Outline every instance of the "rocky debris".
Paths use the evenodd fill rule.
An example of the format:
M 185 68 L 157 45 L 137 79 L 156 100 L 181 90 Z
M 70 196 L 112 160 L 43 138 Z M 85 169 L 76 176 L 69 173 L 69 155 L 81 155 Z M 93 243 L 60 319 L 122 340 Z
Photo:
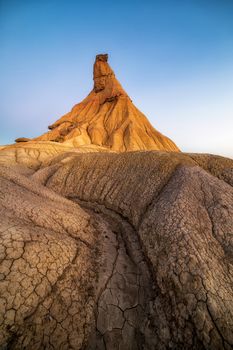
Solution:
M 179 151 L 178 147 L 169 139 L 153 128 L 147 119 L 133 104 L 131 100 L 116 78 L 114 73 L 108 63 L 108 54 L 101 54 L 96 56 L 93 72 L 94 85 L 93 89 L 87 97 L 81 102 L 75 105 L 70 112 L 64 115 L 53 124 L 49 126 L 50 131 L 35 139 L 41 141 L 53 141 L 67 144 L 73 147 L 78 147 L 82 145 L 92 144 L 108 148 L 109 150 L 120 151 L 145 150 L 156 150 Z
M 30 138 L 22 137 L 15 139 L 15 142 L 19 142 L 17 143 L 22 142 L 27 142 L 31 140 Z

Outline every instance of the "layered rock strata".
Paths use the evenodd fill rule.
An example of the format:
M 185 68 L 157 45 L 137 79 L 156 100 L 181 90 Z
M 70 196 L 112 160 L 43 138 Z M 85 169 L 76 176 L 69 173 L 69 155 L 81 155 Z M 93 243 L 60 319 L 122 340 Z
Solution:
M 105 147 L 111 150 L 118 151 L 147 150 L 156 150 L 179 151 L 178 147 L 168 138 L 153 128 L 147 119 L 135 106 L 116 78 L 114 73 L 108 63 L 108 55 L 96 55 L 93 74 L 94 84 L 93 90 L 90 93 L 84 100 L 73 107 L 71 111 L 63 116 L 54 123 L 49 126 L 50 131 L 35 139 L 41 141 L 53 141 L 63 143 L 75 147 L 88 144 L 92 144 Z

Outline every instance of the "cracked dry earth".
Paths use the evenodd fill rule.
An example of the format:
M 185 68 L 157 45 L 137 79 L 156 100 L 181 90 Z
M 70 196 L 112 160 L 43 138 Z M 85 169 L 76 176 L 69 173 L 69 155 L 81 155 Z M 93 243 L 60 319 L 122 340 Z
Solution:
M 151 306 L 153 302 L 154 292 L 155 287 L 152 281 L 150 272 L 147 265 L 137 236 L 132 226 L 113 211 L 95 205 L 93 210 L 103 212 L 102 218 L 99 214 L 97 220 L 100 229 L 104 232 L 105 246 L 104 253 L 107 259 L 107 263 L 108 269 L 102 273 L 101 288 L 96 304 L 95 319 L 96 331 L 92 333 L 86 349 L 133 349 L 152 348 L 157 344 L 154 335 L 153 325 L 150 321 L 154 318 Z M 93 209 L 93 206 L 89 203 L 83 203 L 79 201 L 80 204 Z
M 1 158 L 0 177 L 0 260 L 0 349 L 122 349 L 233 349 L 233 281 L 232 274 L 233 252 L 233 160 L 215 156 L 163 152 L 91 153 L 87 150 L 83 153 L 74 152 L 62 153 L 51 158 L 41 157 L 40 164 L 35 164 L 32 153 L 24 155 L 22 162 Z

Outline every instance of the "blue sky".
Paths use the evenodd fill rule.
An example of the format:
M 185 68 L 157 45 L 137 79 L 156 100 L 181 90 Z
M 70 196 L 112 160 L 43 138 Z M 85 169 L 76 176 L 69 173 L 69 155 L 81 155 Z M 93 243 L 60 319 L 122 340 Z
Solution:
M 233 0 L 202 0 L 104 1 L 16 0 L 0 0 L 0 91 L 1 95 L 0 110 L 0 144 L 12 143 L 17 136 L 34 137 L 46 131 L 48 125 L 70 110 L 72 106 L 83 99 L 93 87 L 92 75 L 93 63 L 96 54 L 108 52 L 109 62 L 123 86 L 135 104 L 148 118 L 155 128 L 174 140 L 184 152 L 207 152 L 233 157 Z

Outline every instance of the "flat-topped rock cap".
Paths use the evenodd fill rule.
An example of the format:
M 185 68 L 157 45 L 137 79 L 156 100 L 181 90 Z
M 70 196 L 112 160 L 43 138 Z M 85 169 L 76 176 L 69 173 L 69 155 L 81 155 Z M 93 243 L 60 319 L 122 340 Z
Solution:
M 108 60 L 108 54 L 99 54 L 97 55 L 96 56 L 96 61 L 100 61 L 107 62 Z

